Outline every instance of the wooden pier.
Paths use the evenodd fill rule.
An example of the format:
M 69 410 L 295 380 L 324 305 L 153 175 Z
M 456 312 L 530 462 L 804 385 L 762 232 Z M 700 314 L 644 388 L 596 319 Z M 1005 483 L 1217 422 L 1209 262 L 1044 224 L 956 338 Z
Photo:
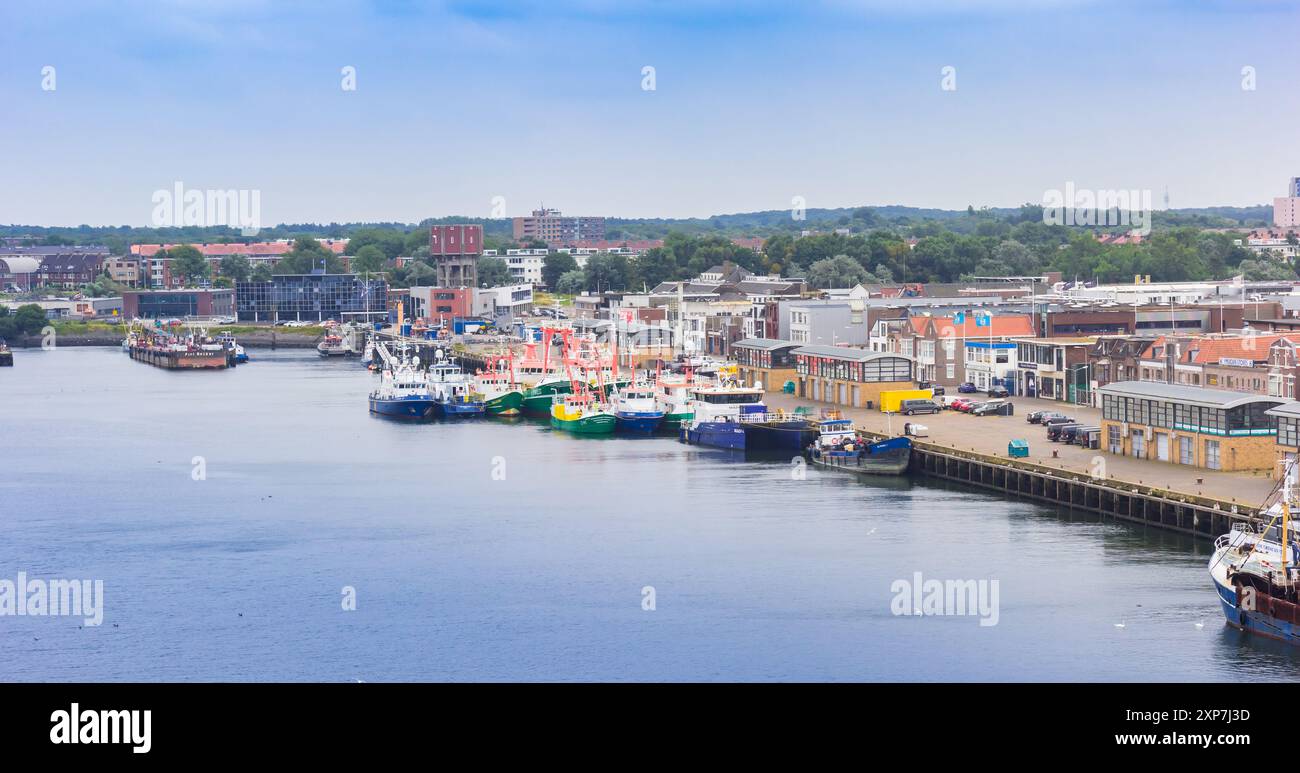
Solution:
M 1235 522 L 1261 523 L 1257 511 L 1218 499 L 1121 481 L 1014 459 L 960 450 L 938 444 L 914 440 L 909 471 L 973 486 L 1006 495 L 1089 512 L 1212 540 L 1228 531 Z M 881 434 L 859 430 L 859 434 L 872 440 L 885 438 Z

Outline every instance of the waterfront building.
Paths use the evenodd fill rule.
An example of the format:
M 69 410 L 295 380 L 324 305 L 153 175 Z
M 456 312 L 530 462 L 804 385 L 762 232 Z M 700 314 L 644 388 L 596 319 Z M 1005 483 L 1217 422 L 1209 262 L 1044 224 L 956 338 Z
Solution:
M 519 284 L 475 290 L 473 294 L 475 315 L 506 321 L 511 321 L 528 313 L 532 308 L 534 299 L 532 283 Z
M 1033 338 L 1017 340 L 1015 387 L 1013 392 L 1020 395 L 1085 404 L 1091 404 L 1090 383 L 1088 376 L 1088 354 L 1095 343 L 1095 338 Z
M 895 351 L 911 356 L 917 363 L 917 379 L 952 387 L 970 381 L 985 390 L 996 383 L 1015 393 L 1015 345 L 1005 346 L 1007 342 L 1033 336 L 1033 322 L 1028 314 L 1003 313 L 987 309 L 974 309 L 947 316 L 910 316 L 897 327 Z M 980 346 L 967 347 L 973 341 Z
M 122 312 L 125 317 L 146 319 L 163 318 L 210 317 L 233 316 L 235 312 L 235 289 L 201 289 L 187 288 L 175 290 L 143 290 L 124 292 L 122 300 Z
M 483 228 L 481 224 L 466 224 L 462 225 L 434 225 L 430 231 L 430 255 L 437 273 L 437 286 L 477 288 L 477 265 L 483 250 Z
M 1191 386 L 1137 381 L 1110 383 L 1100 389 L 1102 408 L 1102 447 L 1112 454 L 1219 470 L 1267 470 L 1273 468 L 1277 455 L 1277 426 L 1271 410 L 1290 401 L 1279 398 Z
M 530 216 L 518 217 L 513 218 L 513 237 L 515 241 L 538 240 L 549 245 L 561 245 L 568 246 L 579 242 L 605 239 L 605 218 L 593 216 L 563 216 L 559 209 L 545 209 L 533 210 Z
M 796 384 L 796 395 L 802 398 L 853 408 L 879 406 L 881 392 L 915 389 L 914 359 L 900 354 L 872 352 L 867 350 L 847 347 L 814 345 L 797 347 L 791 352 L 795 358 Z
M 452 288 L 417 286 L 409 289 L 409 304 L 403 312 L 411 319 L 424 319 L 431 326 L 450 326 L 453 319 L 474 316 L 474 291 L 470 288 Z
M 772 391 L 780 391 L 787 382 L 798 382 L 794 352 L 803 345 L 785 340 L 762 338 L 747 338 L 731 344 L 731 353 L 737 364 L 740 381 L 745 385 Z
M 1093 407 L 1096 407 L 1096 391 L 1109 383 L 1133 380 L 1141 380 L 1139 362 L 1142 355 L 1157 338 L 1150 336 L 1099 336 L 1087 353 L 1087 367 L 1090 391 L 1094 394 Z
M 1265 411 L 1276 421 L 1276 451 L 1275 474 L 1280 474 L 1286 464 L 1300 457 L 1300 402 L 1286 402 Z
M 240 282 L 236 284 L 238 320 L 260 322 L 333 320 L 340 321 L 379 322 L 388 320 L 387 283 L 382 279 L 366 279 L 354 274 L 334 274 L 315 273 L 298 275 L 276 275 L 266 282 Z

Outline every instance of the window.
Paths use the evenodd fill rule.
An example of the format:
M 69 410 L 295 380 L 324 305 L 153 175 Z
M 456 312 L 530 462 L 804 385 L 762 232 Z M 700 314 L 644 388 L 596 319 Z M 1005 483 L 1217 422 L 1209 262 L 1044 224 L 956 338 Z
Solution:
M 955 364 L 950 362 L 946 366 L 946 380 L 952 380 L 956 378 L 955 373 Z
M 1179 463 L 1186 465 L 1193 465 L 1193 440 L 1191 437 L 1183 436 L 1179 438 Z
M 1108 425 L 1108 447 L 1110 452 L 1114 454 L 1122 454 L 1122 436 L 1119 427 L 1114 425 Z
M 1205 465 L 1207 468 L 1217 470 L 1221 469 L 1220 454 L 1220 445 L 1219 441 L 1206 439 L 1205 442 Z
M 1297 428 L 1298 423 L 1297 419 L 1287 418 L 1283 418 L 1279 420 L 1278 429 L 1277 444 L 1295 448 L 1300 448 L 1300 432 Z

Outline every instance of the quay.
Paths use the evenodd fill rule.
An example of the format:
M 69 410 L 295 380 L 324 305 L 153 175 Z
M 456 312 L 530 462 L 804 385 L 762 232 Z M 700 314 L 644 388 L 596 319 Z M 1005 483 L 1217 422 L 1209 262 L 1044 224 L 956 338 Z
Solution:
M 1057 410 L 1085 420 L 1100 416 L 1096 409 L 1048 400 L 1015 398 L 1016 415 L 978 417 L 952 411 L 913 417 L 886 415 L 873 410 L 835 407 L 844 417 L 853 419 L 859 435 L 872 441 L 901 434 L 905 421 L 926 425 L 929 437 L 913 439 L 909 471 L 1024 499 L 1075 509 L 1209 539 L 1228 532 L 1234 522 L 1259 523 L 1258 509 L 1273 488 L 1274 480 L 1265 474 L 1222 472 L 1111 455 L 1095 450 L 1049 442 L 1042 427 L 1026 422 L 1023 414 L 1036 410 Z M 765 398 L 770 407 L 790 410 L 802 406 L 817 410 L 834 407 L 770 391 Z M 1007 443 L 1013 439 L 1028 439 L 1032 457 L 1020 459 L 1007 456 Z

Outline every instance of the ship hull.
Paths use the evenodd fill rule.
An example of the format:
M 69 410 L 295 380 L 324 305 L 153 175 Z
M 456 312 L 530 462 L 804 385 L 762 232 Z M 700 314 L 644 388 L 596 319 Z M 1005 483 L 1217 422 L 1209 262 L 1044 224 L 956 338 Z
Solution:
M 471 418 L 477 416 L 483 416 L 485 412 L 485 405 L 481 402 L 434 402 L 436 415 L 447 418 Z
M 435 404 L 433 400 L 426 398 L 394 399 L 369 398 L 369 412 L 386 417 L 413 420 L 426 420 L 432 418 L 435 412 Z
M 511 391 L 492 398 L 486 401 L 484 405 L 485 411 L 488 415 L 497 416 L 515 416 L 521 412 L 524 399 L 523 393 L 519 391 Z
M 561 419 L 551 415 L 551 424 L 553 428 L 579 435 L 608 435 L 613 433 L 617 423 L 615 417 L 611 414 L 597 414 L 571 420 Z
M 682 412 L 680 413 L 666 413 L 663 418 L 659 427 L 660 431 L 671 432 L 678 435 L 683 424 L 688 424 L 693 418 L 693 412 Z
M 750 450 L 787 450 L 801 452 L 818 437 L 818 430 L 806 420 L 800 420 L 745 423 L 742 427 L 746 437 L 746 448 Z
M 632 434 L 652 434 L 657 430 L 663 419 L 663 413 L 655 412 L 619 411 L 615 413 L 616 419 L 616 430 L 621 433 Z
M 223 369 L 234 363 L 227 351 L 177 351 L 137 346 L 133 346 L 128 349 L 129 356 L 134 360 L 170 370 L 190 370 Z
M 1220 554 L 1216 551 L 1210 572 L 1227 624 L 1246 633 L 1300 646 L 1300 623 L 1289 619 L 1283 619 L 1275 614 L 1269 614 L 1275 609 L 1296 618 L 1294 605 L 1284 601 L 1271 599 L 1263 593 L 1256 593 L 1254 609 L 1248 609 L 1237 589 L 1227 579 L 1226 567 L 1219 562 Z
M 702 422 L 693 426 L 683 425 L 680 430 L 679 439 L 688 444 L 706 446 L 731 450 L 746 450 L 746 435 L 740 424 L 735 422 Z
M 861 474 L 872 475 L 902 475 L 907 471 L 910 461 L 910 448 L 890 450 L 878 453 L 860 455 L 841 452 L 829 453 L 819 452 L 812 455 L 813 463 L 823 467 Z
M 570 394 L 571 390 L 570 382 L 556 382 L 531 388 L 522 396 L 522 410 L 526 415 L 538 417 L 550 417 L 554 395 Z

